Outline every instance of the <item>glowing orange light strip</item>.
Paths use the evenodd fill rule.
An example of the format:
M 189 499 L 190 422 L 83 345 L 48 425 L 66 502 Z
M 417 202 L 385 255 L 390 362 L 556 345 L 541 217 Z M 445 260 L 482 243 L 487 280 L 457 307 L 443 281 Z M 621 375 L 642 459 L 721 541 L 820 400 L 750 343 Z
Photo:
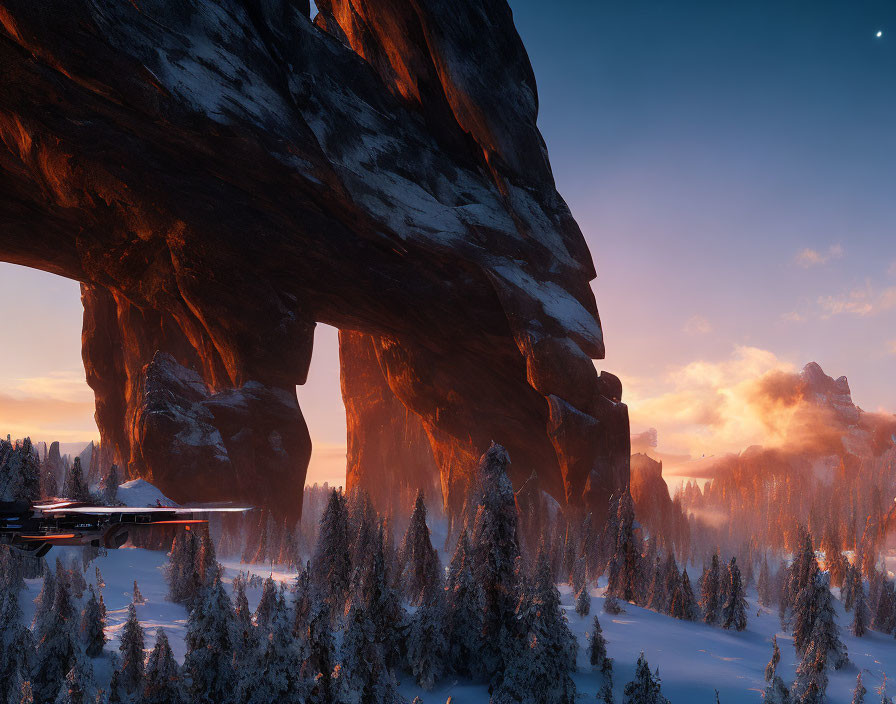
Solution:
M 19 536 L 20 539 L 27 540 L 42 540 L 65 539 L 70 539 L 78 537 L 76 534 L 53 534 L 51 535 L 25 535 Z

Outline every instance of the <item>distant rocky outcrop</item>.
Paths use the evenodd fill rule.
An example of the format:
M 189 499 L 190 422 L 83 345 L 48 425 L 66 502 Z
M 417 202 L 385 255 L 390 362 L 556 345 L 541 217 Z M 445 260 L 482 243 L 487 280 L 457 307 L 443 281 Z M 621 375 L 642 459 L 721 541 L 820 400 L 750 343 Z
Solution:
M 592 360 L 604 357 L 604 341 L 590 282 L 596 275 L 584 238 L 555 186 L 538 122 L 535 77 L 504 0 L 367 1 L 325 0 L 312 23 L 307 0 L 198 0 L 188 3 L 101 3 L 73 0 L 52 7 L 29 0 L 7 0 L 0 16 L 0 259 L 80 280 L 84 305 L 83 356 L 104 447 L 128 477 L 149 477 L 174 500 L 230 496 L 298 514 L 310 445 L 293 387 L 306 381 L 316 320 L 342 329 L 343 386 L 350 415 L 349 486 L 376 486 L 387 471 L 414 485 L 430 487 L 437 472 L 444 501 L 459 508 L 481 455 L 496 440 L 512 455 L 511 477 L 518 485 L 536 469 L 543 488 L 564 505 L 605 506 L 608 494 L 628 484 L 629 428 L 619 379 L 596 372 Z M 347 361 L 361 347 L 366 356 L 354 363 Z

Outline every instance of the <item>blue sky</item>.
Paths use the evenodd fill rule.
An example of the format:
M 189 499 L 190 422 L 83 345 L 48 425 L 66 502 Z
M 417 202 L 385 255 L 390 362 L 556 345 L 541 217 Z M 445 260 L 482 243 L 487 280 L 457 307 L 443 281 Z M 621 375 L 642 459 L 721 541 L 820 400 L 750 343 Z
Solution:
M 539 84 L 541 128 L 550 151 L 556 181 L 586 235 L 600 275 L 594 286 L 605 329 L 608 358 L 597 365 L 621 375 L 636 429 L 658 426 L 661 448 L 693 453 L 742 447 L 757 438 L 700 421 L 719 397 L 736 407 L 739 387 L 751 377 L 774 368 L 797 368 L 814 359 L 832 376 L 848 375 L 856 403 L 869 410 L 896 409 L 896 2 L 640 2 L 543 2 L 511 0 L 517 26 L 529 52 Z M 32 396 L 31 387 L 78 402 L 90 399 L 78 385 L 80 310 L 76 284 L 0 266 L 0 294 L 9 322 L 18 317 L 16 338 L 0 347 L 0 422 L 10 422 L 2 398 Z M 334 331 L 322 329 L 309 383 L 299 394 L 314 437 L 322 447 L 344 443 Z M 89 430 L 89 419 L 71 424 L 69 437 Z

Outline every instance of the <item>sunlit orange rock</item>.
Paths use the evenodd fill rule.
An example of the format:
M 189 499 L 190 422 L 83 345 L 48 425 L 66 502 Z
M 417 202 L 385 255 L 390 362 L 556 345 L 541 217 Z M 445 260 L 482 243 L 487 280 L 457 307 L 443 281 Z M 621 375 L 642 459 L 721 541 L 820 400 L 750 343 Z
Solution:
M 103 442 L 128 475 L 149 477 L 174 499 L 239 498 L 297 515 L 311 443 L 293 389 L 306 380 L 316 320 L 342 329 L 343 385 L 349 416 L 349 484 L 363 486 L 433 486 L 436 472 L 446 505 L 459 507 L 478 459 L 494 439 L 511 453 L 511 478 L 518 484 L 536 470 L 542 487 L 562 504 L 604 506 L 609 493 L 628 484 L 628 419 L 618 378 L 597 374 L 591 360 L 603 358 L 604 342 L 590 282 L 596 274 L 584 239 L 553 181 L 545 146 L 536 126 L 537 92 L 531 68 L 505 1 L 324 1 L 314 23 L 305 1 L 199 0 L 189 3 L 100 3 L 72 0 L 52 8 L 27 0 L 4 0 L 0 25 L 0 258 L 82 281 L 84 308 L 83 354 Z

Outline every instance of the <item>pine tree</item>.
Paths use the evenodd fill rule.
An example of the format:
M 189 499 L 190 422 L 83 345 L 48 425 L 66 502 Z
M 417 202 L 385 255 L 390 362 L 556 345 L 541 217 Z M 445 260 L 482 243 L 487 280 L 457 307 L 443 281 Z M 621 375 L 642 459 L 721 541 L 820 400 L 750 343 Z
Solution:
M 85 648 L 85 654 L 89 657 L 93 658 L 101 655 L 106 641 L 104 630 L 104 614 L 97 600 L 93 586 L 89 586 L 90 595 L 80 617 L 80 630 L 81 640 Z
M 147 603 L 140 590 L 136 580 L 135 579 L 133 582 L 133 603 L 141 605 Z
M 518 631 L 515 612 L 520 593 L 517 560 L 520 554 L 517 536 L 517 513 L 513 488 L 506 473 L 509 457 L 503 447 L 493 444 L 480 460 L 478 471 L 479 494 L 480 498 L 471 539 L 474 577 L 482 593 L 483 601 L 483 632 L 490 636 L 482 642 L 480 662 L 490 678 L 503 671 L 512 652 Z
M 821 627 L 820 622 L 816 622 L 807 647 L 797 668 L 797 676 L 793 686 L 792 696 L 795 703 L 802 704 L 821 704 L 825 701 L 828 682 L 827 669 L 827 650 L 824 646 L 820 631 Z
M 651 673 L 642 651 L 637 663 L 634 679 L 625 686 L 623 704 L 670 704 L 669 700 L 664 697 L 661 692 L 661 681 L 658 675 Z
M 606 613 L 612 615 L 617 615 L 623 612 L 623 610 L 616 597 L 608 591 L 605 594 L 603 609 Z
M 440 584 L 436 583 L 425 589 L 423 601 L 413 616 L 407 641 L 407 660 L 415 680 L 424 690 L 430 690 L 445 670 L 449 649 L 445 628 L 446 620 L 445 593 Z
M 118 504 L 118 499 L 117 495 L 120 482 L 117 465 L 112 464 L 109 470 L 103 479 L 101 484 L 103 503 L 108 506 L 114 506 Z
M 673 592 L 672 601 L 670 608 L 670 615 L 681 620 L 694 621 L 697 619 L 697 606 L 696 601 L 687 571 L 685 568 Z
M 312 570 L 311 575 L 313 584 L 329 606 L 333 614 L 341 612 L 350 587 L 351 567 L 349 554 L 348 519 L 344 496 L 334 489 L 331 493 L 329 500 L 320 520 L 318 540 L 311 562 Z
M 399 552 L 399 561 L 405 593 L 413 605 L 420 605 L 424 592 L 438 575 L 440 569 L 438 556 L 431 544 L 430 533 L 426 523 L 427 512 L 422 491 L 418 491 L 413 512 Z
M 55 698 L 55 704 L 89 704 L 89 698 L 93 685 L 92 670 L 84 658 L 76 656 Z
M 874 629 L 882 633 L 891 634 L 896 630 L 896 588 L 892 582 L 885 580 L 882 584 L 873 623 Z
M 726 599 L 722 607 L 721 618 L 723 628 L 741 631 L 745 630 L 747 623 L 745 591 L 740 571 L 736 563 L 736 558 L 732 557 L 729 564 L 725 584 Z
M 312 679 L 311 688 L 308 698 L 308 704 L 331 704 L 338 701 L 336 693 L 336 683 L 333 678 L 333 673 L 335 662 L 335 650 L 332 632 L 330 628 L 331 617 L 329 607 L 325 602 L 314 605 L 309 621 L 308 636 L 309 657 L 307 663 L 307 669 Z
M 183 700 L 183 694 L 179 669 L 166 635 L 163 628 L 158 628 L 156 632 L 156 641 L 147 661 L 143 685 L 138 700 L 138 704 L 181 704 Z
M 589 614 L 591 601 L 587 586 L 586 584 L 579 591 L 576 597 L 575 604 L 575 610 L 576 614 L 583 618 Z
M 374 670 L 379 666 L 384 666 L 381 648 L 375 643 L 374 628 L 362 605 L 355 599 L 350 608 L 347 617 L 341 652 L 337 682 L 340 700 L 346 704 L 360 704 L 364 686 L 370 680 Z
M 662 613 L 664 608 L 665 597 L 663 593 L 665 582 L 660 557 L 656 556 L 647 599 L 647 608 Z
M 128 616 L 123 629 L 119 649 L 121 655 L 120 678 L 120 687 L 130 695 L 136 694 L 143 684 L 144 666 L 144 635 L 143 630 L 137 618 L 135 606 L 132 602 L 128 607 Z
M 606 668 L 611 670 L 611 666 L 607 668 L 607 662 L 611 660 L 607 656 L 606 641 L 603 635 L 601 626 L 597 616 L 595 615 L 592 622 L 592 628 L 589 637 L 589 648 L 588 646 L 589 661 L 593 669 L 604 671 Z
M 631 495 L 626 489 L 619 498 L 615 524 L 616 528 L 615 548 L 609 566 L 609 578 L 608 591 L 618 598 L 628 602 L 633 602 L 639 591 L 639 576 L 641 569 L 640 547 L 637 543 L 634 533 L 634 509 Z
M 66 476 L 63 491 L 65 497 L 74 501 L 87 502 L 91 499 L 83 474 L 80 457 L 75 457 L 73 463 Z
M 246 704 L 267 704 L 274 702 L 285 704 L 303 704 L 306 692 L 305 682 L 302 676 L 302 669 L 306 654 L 301 645 L 293 636 L 291 618 L 282 593 L 278 592 L 271 610 L 268 635 L 263 641 L 261 649 L 240 683 L 240 700 Z
M 574 704 L 576 697 L 576 687 L 570 675 L 576 670 L 577 641 L 569 629 L 547 556 L 542 550 L 538 559 L 531 593 L 521 601 L 518 614 L 525 645 L 523 649 L 516 648 L 509 660 L 509 665 L 492 698 L 493 702 L 514 702 L 521 691 L 533 700 L 549 704 Z
M 704 572 L 701 583 L 701 598 L 700 605 L 703 612 L 703 622 L 714 626 L 719 623 L 722 600 L 721 592 L 722 582 L 719 558 L 717 553 L 712 556 L 711 567 Z
M 19 605 L 19 587 L 14 581 L 4 585 L 0 591 L 0 645 L 0 702 L 18 698 L 21 694 L 22 679 L 26 681 L 34 666 L 34 640 L 31 632 L 24 623 L 22 611 Z M 0 573 L 0 577 L 9 576 Z
M 602 704 L 615 704 L 612 690 L 612 686 L 610 682 L 605 681 L 602 685 L 597 695 L 598 701 Z
M 451 669 L 462 676 L 475 677 L 481 674 L 478 656 L 480 651 L 483 628 L 483 600 L 480 588 L 473 577 L 469 543 L 466 531 L 462 531 L 458 539 L 457 546 L 448 571 L 447 602 L 445 627 L 450 650 L 449 661 Z
M 765 704 L 790 704 L 790 694 L 782 679 L 777 673 L 777 667 L 780 661 L 780 653 L 776 637 L 777 636 L 773 636 L 773 655 L 765 670 L 765 678 L 768 684 L 764 692 L 764 700 Z
M 43 639 L 44 631 L 49 618 L 49 613 L 52 609 L 55 598 L 56 586 L 56 581 L 54 571 L 53 573 L 44 562 L 42 571 L 43 573 L 42 588 L 38 596 L 35 601 L 36 606 L 33 621 L 35 639 L 39 642 Z
M 71 598 L 69 585 L 63 580 L 57 579 L 52 605 L 43 616 L 36 629 L 38 639 L 36 656 L 37 660 L 32 683 L 36 701 L 43 702 L 54 700 L 67 674 L 71 671 L 80 652 L 80 646 L 77 641 L 75 612 Z M 45 579 L 44 587 L 48 586 Z
M 260 600 L 255 612 L 255 622 L 262 638 L 267 634 L 277 601 L 277 588 L 273 578 L 270 576 L 265 579 Z
M 371 538 L 371 554 L 367 562 L 362 578 L 360 593 L 361 602 L 373 625 L 375 640 L 382 648 L 385 666 L 390 669 L 398 663 L 401 653 L 401 645 L 406 628 L 406 616 L 398 592 L 392 588 L 387 567 L 385 530 L 381 524 Z M 437 572 L 431 577 L 427 591 L 423 594 L 425 600 L 429 590 L 442 592 L 441 575 Z M 440 618 L 444 620 L 444 605 Z
M 101 590 L 106 586 L 98 565 L 95 568 L 95 576 L 96 588 Z
M 246 591 L 246 579 L 242 572 L 232 580 L 234 612 L 234 627 L 236 648 L 241 658 L 248 658 L 253 654 L 258 644 L 257 634 L 252 618 L 252 613 L 249 607 Z
M 204 590 L 203 594 L 190 614 L 185 642 L 187 650 L 182 670 L 190 682 L 189 694 L 195 704 L 227 704 L 232 701 L 236 679 L 232 664 L 235 647 L 232 605 L 217 574 L 212 585 Z
M 293 618 L 293 634 L 303 639 L 307 637 L 313 603 L 310 576 L 310 563 L 306 563 L 305 567 L 297 575 L 294 587 Z
M 851 704 L 864 704 L 864 698 L 867 691 L 862 682 L 862 674 L 861 671 L 857 674 L 856 685 L 854 689 Z
M 854 636 L 859 637 L 863 637 L 869 625 L 870 617 L 866 603 L 864 593 L 864 586 L 860 580 L 858 583 L 853 585 L 852 597 L 853 603 L 853 620 L 851 626 L 851 631 Z

